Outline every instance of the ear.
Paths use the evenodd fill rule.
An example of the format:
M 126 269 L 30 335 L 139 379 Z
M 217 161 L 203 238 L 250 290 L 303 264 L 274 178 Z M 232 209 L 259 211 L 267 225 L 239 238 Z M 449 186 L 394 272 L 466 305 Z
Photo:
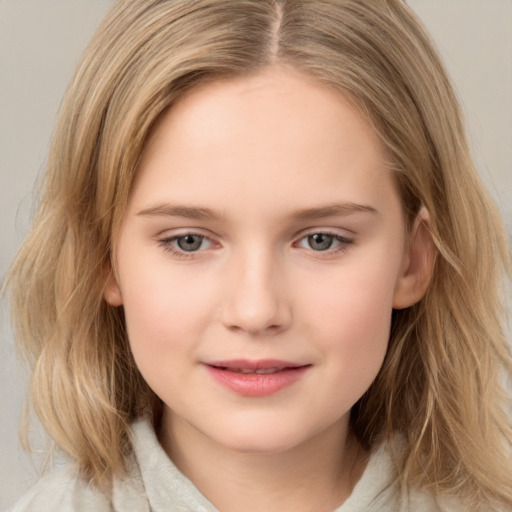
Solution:
M 115 307 L 120 306 L 123 304 L 122 294 L 115 276 L 112 268 L 110 263 L 106 272 L 105 287 L 103 293 L 103 297 L 106 302 L 110 305 Z
M 408 239 L 405 248 L 404 259 L 401 271 L 396 284 L 393 300 L 393 309 L 403 309 L 411 306 L 419 301 L 424 295 L 431 281 L 435 257 L 434 243 L 430 234 L 430 216 L 426 208 L 422 207 L 419 212 L 416 218 L 413 226 L 408 235 Z

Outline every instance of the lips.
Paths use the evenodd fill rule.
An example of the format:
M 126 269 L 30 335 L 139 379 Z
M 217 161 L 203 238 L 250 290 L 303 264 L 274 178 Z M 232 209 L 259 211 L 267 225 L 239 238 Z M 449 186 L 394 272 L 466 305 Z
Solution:
M 279 371 L 281 371 L 285 368 L 277 368 L 259 369 L 253 370 L 245 368 L 241 369 L 237 368 L 233 368 L 231 369 L 223 367 L 219 367 L 219 369 L 231 371 L 239 373 L 248 374 L 252 373 L 259 374 L 268 374 L 275 373 Z
M 303 365 L 298 363 L 271 359 L 251 361 L 252 360 L 237 360 L 215 361 L 204 363 L 206 368 L 215 381 L 229 390 L 243 396 L 258 397 L 274 394 L 292 385 L 302 378 L 311 366 L 310 364 Z

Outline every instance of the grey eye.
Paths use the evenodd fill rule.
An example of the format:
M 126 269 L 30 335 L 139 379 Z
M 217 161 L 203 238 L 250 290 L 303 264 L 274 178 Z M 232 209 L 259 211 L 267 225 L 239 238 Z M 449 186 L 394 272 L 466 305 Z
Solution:
M 184 236 L 176 237 L 175 242 L 178 247 L 183 251 L 187 252 L 191 252 L 199 250 L 203 244 L 205 238 L 201 235 L 189 234 Z
M 307 241 L 310 248 L 316 251 L 325 251 L 331 248 L 333 244 L 334 240 L 334 236 L 328 234 L 322 233 L 316 233 L 307 237 Z

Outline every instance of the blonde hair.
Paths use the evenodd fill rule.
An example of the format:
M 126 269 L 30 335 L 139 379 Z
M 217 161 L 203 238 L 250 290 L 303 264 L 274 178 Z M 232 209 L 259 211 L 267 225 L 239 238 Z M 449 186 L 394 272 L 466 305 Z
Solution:
M 56 128 L 39 207 L 32 230 L 12 267 L 9 282 L 19 347 L 33 365 L 31 395 L 35 410 L 53 440 L 77 461 L 85 477 L 99 484 L 123 470 L 125 457 L 131 451 L 129 428 L 133 420 L 151 411 L 157 401 L 136 368 L 127 341 L 122 308 L 111 308 L 102 298 L 112 256 L 112 249 L 142 152 L 155 121 L 187 91 L 203 82 L 254 73 L 276 61 L 293 67 L 352 98 L 377 131 L 391 159 L 408 219 L 414 218 L 422 205 L 430 212 L 432 236 L 437 252 L 433 281 L 424 298 L 416 306 L 394 312 L 388 353 L 377 379 L 352 410 L 352 428 L 363 446 L 370 448 L 380 439 L 401 439 L 400 472 L 404 485 L 430 488 L 437 494 L 457 494 L 471 510 L 486 510 L 512 503 L 510 445 L 512 434 L 501 377 L 512 370 L 511 358 L 503 331 L 503 277 L 511 266 L 506 237 L 497 209 L 485 193 L 470 158 L 458 103 L 431 41 L 409 8 L 401 0 L 196 0 L 119 0 L 94 36 L 69 87 Z

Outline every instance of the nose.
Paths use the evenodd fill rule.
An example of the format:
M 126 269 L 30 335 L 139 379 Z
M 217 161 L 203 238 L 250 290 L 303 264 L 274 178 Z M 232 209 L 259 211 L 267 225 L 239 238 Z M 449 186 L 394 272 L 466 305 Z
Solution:
M 242 257 L 236 262 L 232 262 L 228 280 L 226 284 L 221 316 L 223 325 L 230 330 L 242 332 L 252 335 L 267 335 L 279 333 L 289 328 L 292 316 L 291 304 L 286 288 L 285 277 L 276 259 L 270 254 L 254 253 L 250 256 Z

